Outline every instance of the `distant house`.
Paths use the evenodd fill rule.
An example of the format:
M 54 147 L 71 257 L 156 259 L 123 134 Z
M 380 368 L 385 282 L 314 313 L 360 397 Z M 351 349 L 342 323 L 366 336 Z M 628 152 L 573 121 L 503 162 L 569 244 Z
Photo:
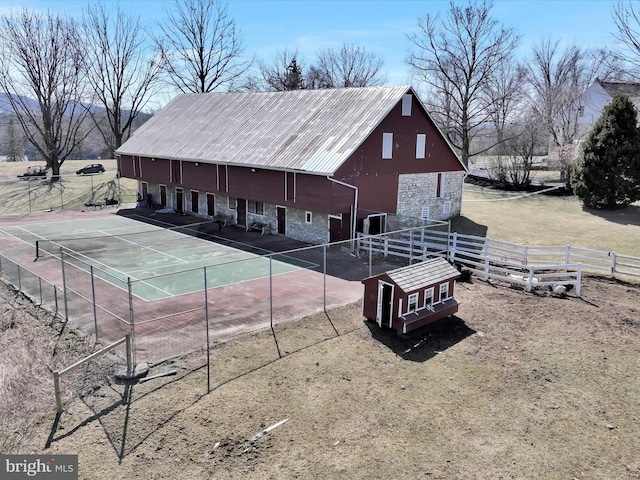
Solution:
M 316 90 L 297 90 L 281 92 L 180 94 L 143 125 L 116 152 L 120 176 L 139 180 L 141 197 L 152 196 L 153 202 L 189 214 L 208 217 L 231 216 L 240 226 L 269 225 L 269 230 L 315 244 L 354 238 L 356 230 L 366 226 L 383 231 L 380 221 L 367 221 L 388 214 L 437 219 L 446 219 L 460 214 L 463 183 L 466 169 L 436 126 L 411 86 Z
M 580 142 L 591 129 L 593 125 L 600 117 L 605 106 L 609 105 L 617 93 L 627 95 L 638 111 L 640 111 L 640 83 L 626 82 L 607 82 L 596 79 L 594 83 L 579 97 L 577 104 L 577 121 L 578 131 L 577 138 Z
M 404 334 L 457 312 L 459 304 L 454 295 L 455 281 L 461 274 L 442 257 L 429 260 L 383 273 L 363 280 L 364 287 L 363 314 L 368 320 L 375 322 L 380 326 L 396 329 L 398 333 Z

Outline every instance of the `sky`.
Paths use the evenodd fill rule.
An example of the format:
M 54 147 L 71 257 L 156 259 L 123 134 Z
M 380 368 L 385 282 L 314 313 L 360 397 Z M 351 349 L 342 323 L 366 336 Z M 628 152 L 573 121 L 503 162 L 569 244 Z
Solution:
M 389 85 L 413 84 L 406 61 L 411 45 L 406 35 L 418 31 L 417 20 L 429 14 L 445 14 L 449 6 L 449 0 L 227 0 L 229 12 L 242 34 L 247 54 L 272 62 L 278 51 L 296 49 L 306 64 L 313 63 L 317 50 L 340 46 L 344 43 L 360 46 L 384 60 L 384 69 Z M 518 55 L 525 60 L 534 45 L 546 38 L 566 44 L 600 47 L 614 45 L 612 34 L 615 28 L 611 13 L 615 1 L 607 0 L 494 0 L 492 10 L 495 19 L 522 34 Z M 31 9 L 48 9 L 77 16 L 89 0 L 0 0 L 0 13 L 14 7 L 25 7 Z M 150 26 L 162 20 L 174 2 L 170 0 L 120 0 L 120 6 L 141 16 L 141 21 Z M 107 6 L 117 4 L 117 0 L 104 0 Z

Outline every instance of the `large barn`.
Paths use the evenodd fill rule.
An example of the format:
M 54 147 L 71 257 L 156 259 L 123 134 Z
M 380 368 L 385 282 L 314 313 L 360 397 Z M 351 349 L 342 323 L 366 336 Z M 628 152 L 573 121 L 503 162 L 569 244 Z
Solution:
M 271 226 L 274 232 L 311 243 L 323 243 L 349 239 L 365 224 L 382 231 L 381 223 L 363 221 L 390 214 L 443 220 L 460 214 L 463 183 L 466 169 L 436 126 L 412 88 L 407 86 L 300 90 L 279 92 L 183 94 L 176 97 L 142 126 L 116 151 L 120 176 L 138 180 L 143 198 L 151 195 L 154 203 L 192 215 L 232 217 L 237 224 L 247 226 L 256 223 Z

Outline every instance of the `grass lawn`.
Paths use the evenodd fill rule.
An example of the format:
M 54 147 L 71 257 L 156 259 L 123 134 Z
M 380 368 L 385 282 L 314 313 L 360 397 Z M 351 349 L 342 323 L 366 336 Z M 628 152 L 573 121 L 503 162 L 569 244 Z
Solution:
M 576 196 L 559 197 L 541 194 L 524 196 L 520 193 L 505 192 L 473 185 L 465 184 L 465 189 L 462 208 L 462 216 L 452 221 L 452 231 L 474 235 L 485 236 L 495 239 L 526 245 L 568 245 L 605 251 L 611 251 L 621 254 L 640 256 L 640 244 L 637 240 L 640 236 L 640 202 L 623 209 L 613 210 L 597 210 L 584 208 Z

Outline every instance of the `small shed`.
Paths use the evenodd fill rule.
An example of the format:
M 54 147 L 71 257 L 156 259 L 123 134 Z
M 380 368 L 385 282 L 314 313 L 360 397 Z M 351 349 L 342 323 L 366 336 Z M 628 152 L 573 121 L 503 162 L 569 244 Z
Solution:
M 364 286 L 363 315 L 369 320 L 375 322 L 382 327 L 394 328 L 399 333 L 404 334 L 442 318 L 453 314 L 458 311 L 458 302 L 454 295 L 455 280 L 461 276 L 458 270 L 442 258 L 436 258 L 393 270 L 361 280 Z

